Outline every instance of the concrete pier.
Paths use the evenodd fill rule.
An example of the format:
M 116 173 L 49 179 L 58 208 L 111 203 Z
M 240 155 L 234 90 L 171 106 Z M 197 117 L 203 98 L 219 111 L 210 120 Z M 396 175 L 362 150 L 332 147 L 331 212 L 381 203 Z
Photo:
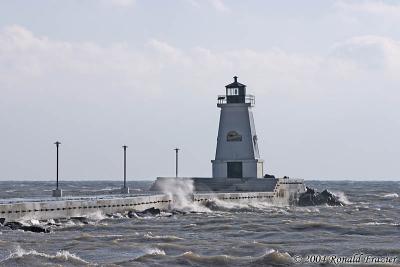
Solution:
M 33 199 L 1 200 L 0 205 L 0 218 L 5 218 L 5 221 L 9 221 L 28 220 L 33 219 L 42 220 L 58 218 L 83 217 L 100 211 L 105 214 L 109 214 L 131 210 L 141 211 L 152 207 L 167 210 L 172 199 L 166 195 L 160 195 L 156 195 L 118 196 L 81 197 L 81 198 L 64 197 L 59 199 Z
M 4 218 L 7 221 L 14 221 L 35 219 L 42 220 L 59 218 L 84 217 L 97 212 L 101 212 L 105 214 L 110 214 L 128 211 L 141 211 L 151 208 L 157 208 L 163 210 L 168 210 L 173 207 L 174 201 L 178 201 L 182 196 L 176 197 L 172 194 L 155 193 L 147 195 L 121 195 L 89 197 L 67 197 L 40 199 L 8 199 L 0 200 L 0 218 Z M 197 192 L 189 194 L 184 197 L 195 202 L 205 203 L 216 199 L 224 201 L 244 203 L 257 202 L 263 202 L 273 205 L 286 206 L 296 204 L 299 195 L 304 192 L 304 187 L 303 180 L 297 179 L 276 179 L 272 191 L 256 192 Z

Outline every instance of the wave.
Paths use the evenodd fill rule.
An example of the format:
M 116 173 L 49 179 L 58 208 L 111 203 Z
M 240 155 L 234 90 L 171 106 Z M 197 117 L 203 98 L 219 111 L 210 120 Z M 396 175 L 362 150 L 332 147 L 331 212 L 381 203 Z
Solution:
M 61 218 L 42 220 L 38 220 L 33 217 L 26 217 L 23 219 L 17 221 L 20 223 L 27 226 L 32 225 L 46 226 L 47 225 L 67 226 L 71 225 L 75 226 L 76 225 L 93 224 L 99 221 L 109 218 L 109 216 L 105 215 L 103 212 L 98 210 L 98 211 L 91 212 L 85 215 L 85 216 L 66 218 Z
M 148 255 L 166 255 L 165 251 L 161 249 L 157 248 L 149 248 L 145 250 L 147 256 Z
M 153 240 L 164 241 L 168 242 L 169 241 L 177 241 L 182 240 L 184 239 L 173 235 L 164 235 L 160 236 L 158 235 L 154 235 L 150 232 L 147 233 L 143 235 L 144 239 L 149 240 Z
M 299 222 L 291 227 L 292 229 L 297 230 L 303 231 L 312 230 L 320 230 L 335 231 L 343 229 L 343 227 L 337 224 L 332 224 L 323 222 L 309 221 L 301 221 L 303 222 Z
M 108 218 L 102 211 L 98 210 L 99 211 L 92 212 L 87 214 L 85 217 L 90 220 L 97 221 L 103 220 L 107 218 Z
M 174 256 L 169 256 L 162 250 L 156 249 L 149 249 L 146 254 L 129 261 L 130 262 L 145 262 L 154 260 L 154 257 L 166 257 L 169 259 L 163 259 L 172 265 L 176 264 L 183 265 L 218 266 L 267 266 L 271 265 L 276 266 L 287 266 L 291 265 L 295 262 L 288 252 L 280 252 L 273 249 L 268 249 L 262 255 L 256 256 L 234 256 L 222 254 L 218 255 L 202 255 L 191 251 L 187 251 L 181 254 Z
M 205 213 L 212 212 L 208 208 L 196 202 L 192 202 L 192 198 L 194 191 L 194 187 L 193 180 L 189 179 L 169 179 L 159 183 L 160 188 L 163 193 L 169 196 L 174 199 L 170 204 L 170 209 L 185 212 L 192 212 Z
M 350 202 L 344 192 L 340 191 L 332 191 L 333 194 L 338 197 L 340 201 L 346 205 L 350 205 L 354 203 Z
M 288 252 L 279 252 L 273 249 L 271 249 L 267 251 L 264 255 L 253 261 L 251 265 L 255 266 L 264 265 L 270 265 L 287 266 L 291 265 L 295 262 Z
M 55 255 L 50 255 L 42 252 L 38 252 L 35 250 L 26 250 L 17 245 L 14 251 L 8 256 L 4 259 L 0 261 L 1 266 L 41 266 L 51 264 L 57 264 L 77 266 L 94 266 L 97 265 L 84 260 L 76 255 L 65 250 L 58 251 Z
M 7 190 L 4 192 L 8 193 L 12 193 L 18 191 L 16 190 Z
M 358 224 L 360 225 L 375 226 L 385 225 L 392 226 L 396 226 L 396 227 L 400 226 L 400 223 L 396 223 L 392 222 L 391 223 L 387 222 L 377 222 L 373 221 L 375 222 L 370 222 Z
M 226 201 L 216 198 L 214 199 L 206 202 L 204 205 L 208 208 L 213 211 L 226 211 L 233 212 L 231 211 L 240 212 L 250 212 L 258 210 L 271 209 L 277 208 L 277 206 L 273 206 L 272 204 L 266 202 L 258 201 L 251 202 L 247 203 L 242 203 L 236 202 Z
M 382 196 L 384 198 L 397 198 L 400 196 L 396 193 L 388 193 Z
M 289 208 L 295 212 L 312 213 L 320 213 L 320 209 L 317 207 L 313 206 L 309 207 L 304 207 L 294 206 Z M 327 206 L 330 207 L 332 206 Z

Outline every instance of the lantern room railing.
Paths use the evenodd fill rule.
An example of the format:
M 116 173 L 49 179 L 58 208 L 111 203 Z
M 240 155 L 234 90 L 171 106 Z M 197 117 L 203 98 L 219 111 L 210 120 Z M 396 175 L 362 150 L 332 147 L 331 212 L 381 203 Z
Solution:
M 217 104 L 225 104 L 244 103 L 249 104 L 252 106 L 256 105 L 255 104 L 255 99 L 254 95 L 245 95 L 241 96 L 237 95 L 235 96 L 219 95 L 217 99 Z

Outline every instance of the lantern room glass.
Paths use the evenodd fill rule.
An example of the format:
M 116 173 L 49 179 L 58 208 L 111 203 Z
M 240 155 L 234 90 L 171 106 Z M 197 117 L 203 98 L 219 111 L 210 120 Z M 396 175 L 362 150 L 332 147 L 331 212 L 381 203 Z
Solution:
M 230 96 L 235 95 L 239 95 L 239 88 L 228 88 L 227 91 L 227 95 Z

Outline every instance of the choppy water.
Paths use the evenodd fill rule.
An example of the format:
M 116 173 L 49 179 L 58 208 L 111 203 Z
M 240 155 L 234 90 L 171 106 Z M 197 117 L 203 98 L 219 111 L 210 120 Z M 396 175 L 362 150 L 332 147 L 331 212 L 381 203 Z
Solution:
M 0 266 L 86 266 L 90 265 L 107 266 L 320 266 L 314 263 L 294 263 L 301 257 L 303 261 L 309 255 L 326 255 L 349 256 L 359 252 L 376 256 L 400 256 L 400 182 L 354 182 L 350 181 L 334 182 L 308 181 L 307 185 L 320 189 L 327 188 L 340 195 L 349 205 L 342 207 L 273 207 L 257 203 L 249 205 L 241 205 L 218 202 L 212 211 L 206 208 L 192 207 L 192 212 L 181 214 L 163 213 L 161 217 L 129 218 L 121 217 L 109 218 L 100 214 L 93 215 L 89 224 L 83 224 L 77 221 L 70 220 L 55 228 L 51 234 L 16 231 L 1 229 L 0 236 Z M 0 198 L 48 196 L 54 183 L 44 182 L 0 182 Z M 106 194 L 118 192 L 120 184 L 115 182 L 96 181 L 98 182 L 66 182 L 62 186 L 66 193 L 71 195 L 88 194 Z M 145 193 L 151 182 L 134 182 L 129 186 Z M 398 259 L 395 266 L 400 266 Z

